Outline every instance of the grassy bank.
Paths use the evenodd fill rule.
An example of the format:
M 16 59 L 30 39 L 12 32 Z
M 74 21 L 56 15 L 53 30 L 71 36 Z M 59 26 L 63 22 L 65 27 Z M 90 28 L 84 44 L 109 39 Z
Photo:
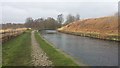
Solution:
M 106 36 L 102 36 L 98 33 L 89 33 L 85 32 L 87 33 L 83 32 L 73 32 L 61 30 L 57 30 L 60 32 L 73 35 L 81 36 L 94 38 L 106 40 L 119 41 L 120 41 L 120 36 L 112 34 L 113 35 L 109 34 Z
M 2 67 L 2 44 L 0 42 L 0 68 Z
M 30 61 L 31 59 L 30 55 L 31 57 L 31 35 L 30 31 L 27 31 L 25 32 L 19 36 L 15 38 L 10 40 L 11 41 L 8 41 L 2 45 L 2 52 L 3 50 L 2 54 L 3 60 L 2 58 L 3 62 L 3 66 L 26 66 L 31 65 Z
M 61 27 L 61 28 L 56 29 L 61 32 L 70 34 L 82 36 L 94 38 L 107 40 L 120 41 L 120 35 L 118 34 L 119 32 L 118 25 L 119 27 L 118 22 L 118 18 L 115 14 L 114 16 L 108 16 L 96 18 L 93 18 L 83 19 L 76 21 L 73 22 Z
M 35 36 L 38 43 L 39 43 L 41 48 L 46 52 L 49 57 L 49 58 L 53 63 L 53 65 L 58 66 L 78 66 L 78 64 L 77 64 L 72 60 L 71 59 L 60 52 L 58 51 L 48 43 L 44 40 L 42 38 L 37 31 L 36 33 L 35 31 Z

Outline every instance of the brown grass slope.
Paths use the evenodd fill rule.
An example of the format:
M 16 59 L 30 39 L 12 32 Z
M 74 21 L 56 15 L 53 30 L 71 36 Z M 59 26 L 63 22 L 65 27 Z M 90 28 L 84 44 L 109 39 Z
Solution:
M 60 28 L 59 27 L 58 31 L 69 33 L 71 34 L 72 33 L 78 35 L 87 36 L 91 37 L 104 39 L 113 40 L 119 40 L 118 37 L 118 17 L 116 16 L 109 16 L 107 17 L 95 18 L 87 19 L 76 21 Z

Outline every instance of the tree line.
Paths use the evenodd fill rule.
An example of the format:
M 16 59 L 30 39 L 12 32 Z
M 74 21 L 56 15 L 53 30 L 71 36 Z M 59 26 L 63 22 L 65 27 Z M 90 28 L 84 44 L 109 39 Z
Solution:
M 66 20 L 64 18 L 63 14 L 59 14 L 57 17 L 57 20 L 53 19 L 55 18 L 50 17 L 46 18 L 48 19 L 40 18 L 34 20 L 30 17 L 26 19 L 25 24 L 25 25 L 27 28 L 38 29 L 56 29 L 64 25 L 71 23 L 80 19 L 80 15 L 78 14 L 75 15 L 77 16 L 74 16 L 70 14 L 67 15 Z
M 12 23 L 2 23 L 1 25 L 0 23 L 1 28 L 0 29 L 9 29 L 7 28 L 12 29 L 21 28 L 25 27 L 24 24 Z
M 61 24 L 57 22 L 58 21 L 53 18 L 49 17 L 47 19 L 39 18 L 34 20 L 30 17 L 26 19 L 25 25 L 27 28 L 38 29 L 42 30 L 43 29 L 58 29 L 56 28 L 60 27 Z
M 25 27 L 39 30 L 46 29 L 56 29 L 68 24 L 78 20 L 80 19 L 80 15 L 78 14 L 75 15 L 77 16 L 74 16 L 70 14 L 67 15 L 66 20 L 63 15 L 64 14 L 59 14 L 58 16 L 57 14 L 57 19 L 55 19 L 51 17 L 45 18 L 47 19 L 42 18 L 34 19 L 31 17 L 26 18 L 25 23 L 24 24 L 20 24 L 14 23 L 13 24 L 11 23 L 1 24 L 2 28 L 3 29 L 12 28 L 16 29 L 17 28 L 21 28 Z

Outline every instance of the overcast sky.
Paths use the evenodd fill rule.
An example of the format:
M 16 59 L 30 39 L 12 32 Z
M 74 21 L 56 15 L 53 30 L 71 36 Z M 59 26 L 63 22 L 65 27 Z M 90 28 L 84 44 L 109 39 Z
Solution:
M 112 15 L 118 11 L 118 0 L 100 0 L 100 2 L 99 2 L 96 0 L 91 0 L 91 3 L 90 0 L 78 0 L 80 1 L 76 0 L 77 1 L 73 0 L 69 0 L 69 3 L 68 0 L 44 0 L 44 2 L 41 0 L 28 0 L 30 1 L 26 0 L 27 1 L 23 0 L 3 0 L 2 3 L 2 23 L 10 23 L 8 22 L 17 23 L 24 23 L 26 18 L 28 17 L 32 17 L 34 19 L 44 17 L 42 18 L 52 17 L 56 19 L 58 14 L 61 14 L 61 12 L 64 16 L 65 19 L 68 14 L 77 15 L 75 14 L 80 14 L 80 15 L 82 19 L 85 18 L 91 18 L 107 16 Z

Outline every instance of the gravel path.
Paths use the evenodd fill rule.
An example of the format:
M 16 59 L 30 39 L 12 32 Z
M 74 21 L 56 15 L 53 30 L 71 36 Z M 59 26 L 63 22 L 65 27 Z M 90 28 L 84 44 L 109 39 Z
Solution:
M 48 58 L 46 55 L 45 51 L 44 53 L 43 51 L 40 47 L 36 40 L 34 35 L 34 31 L 31 32 L 31 36 L 32 50 L 32 55 L 31 53 L 32 59 L 32 64 L 35 66 L 51 66 L 52 64 L 52 63 Z

